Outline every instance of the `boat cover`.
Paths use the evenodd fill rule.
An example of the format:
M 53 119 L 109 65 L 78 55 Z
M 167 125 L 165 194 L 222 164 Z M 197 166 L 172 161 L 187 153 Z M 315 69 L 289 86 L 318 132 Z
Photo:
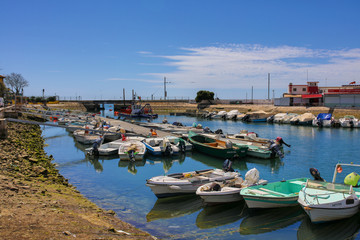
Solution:
M 318 113 L 317 119 L 327 120 L 331 120 L 332 114 L 330 113 L 320 113 L 319 115 Z

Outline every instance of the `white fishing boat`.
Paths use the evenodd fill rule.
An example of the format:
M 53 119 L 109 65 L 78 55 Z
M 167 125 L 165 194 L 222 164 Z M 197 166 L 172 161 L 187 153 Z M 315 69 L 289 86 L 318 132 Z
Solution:
M 295 113 L 288 113 L 287 115 L 283 117 L 280 121 L 282 122 L 280 123 L 289 124 L 290 124 L 292 120 L 298 117 L 299 115 Z
M 186 194 L 195 194 L 197 189 L 201 186 L 207 183 L 217 181 L 224 181 L 232 179 L 239 176 L 239 173 L 235 172 L 226 172 L 220 169 L 206 169 L 208 170 L 203 170 L 171 174 L 163 176 L 164 175 L 153 177 L 148 179 L 146 185 L 151 188 L 154 194 L 159 198 L 179 195 Z
M 197 189 L 196 194 L 201 197 L 206 204 L 230 203 L 242 200 L 244 198 L 240 194 L 241 189 L 253 185 L 264 184 L 268 182 L 265 180 L 259 179 L 259 171 L 255 168 L 248 170 L 245 176 L 245 181 L 241 177 L 237 177 L 231 180 L 220 182 L 213 182 L 205 184 L 201 186 Z
M 173 144 L 178 147 L 181 152 L 191 151 L 193 149 L 193 145 L 189 142 L 179 137 L 172 136 L 167 136 L 166 138 L 171 142 L 169 143 Z
M 226 116 L 227 112 L 225 111 L 219 111 L 216 115 L 212 115 L 211 118 L 212 119 L 222 119 L 226 118 Z
M 360 127 L 360 123 L 359 120 L 352 115 L 348 115 L 344 116 L 345 117 L 339 119 L 339 120 L 341 127 L 350 128 L 356 127 Z
M 171 143 L 167 137 L 159 137 L 155 138 L 145 138 L 143 141 L 149 153 L 153 155 L 168 155 L 179 154 L 180 150 L 178 146 L 174 144 Z
M 119 147 L 118 152 L 121 161 L 122 160 L 131 160 L 129 161 L 143 160 L 145 154 L 147 149 L 146 148 L 145 144 L 143 142 L 134 140 L 129 140 L 131 141 L 125 141 L 121 143 Z
M 278 113 L 274 115 L 273 123 L 282 123 L 282 121 L 284 118 L 284 117 L 288 115 L 288 113 Z
M 142 137 L 131 136 L 127 137 L 110 142 L 103 144 L 101 144 L 98 148 L 98 152 L 100 156 L 108 156 L 118 154 L 119 148 L 121 144 L 127 141 L 135 141 L 133 140 L 141 141 L 146 138 Z M 93 147 L 89 147 L 91 148 L 86 148 L 85 151 L 87 153 L 91 153 Z
M 338 169 L 342 170 L 342 166 L 360 167 L 360 165 L 354 164 L 342 164 L 338 163 L 335 167 L 332 183 L 319 180 L 308 180 L 306 184 L 299 193 L 299 197 L 298 201 L 313 223 L 325 222 L 347 218 L 348 218 L 358 213 L 360 201 L 359 196 L 360 192 L 355 192 L 353 186 L 339 183 L 335 183 Z M 355 186 L 357 183 L 358 178 L 354 184 Z
M 290 123 L 293 125 L 312 125 L 313 120 L 316 118 L 312 113 L 305 113 L 291 119 Z
M 315 127 L 332 127 L 333 123 L 332 114 L 330 113 L 319 113 L 317 117 L 313 120 L 312 125 Z
M 86 129 L 87 130 L 75 130 L 73 133 L 73 135 L 78 142 L 83 144 L 86 145 L 92 144 L 99 139 L 101 135 L 94 133 Z
M 238 115 L 241 113 L 237 110 L 232 110 L 228 112 L 227 112 L 225 117 L 227 121 L 228 120 L 235 120 L 237 115 Z

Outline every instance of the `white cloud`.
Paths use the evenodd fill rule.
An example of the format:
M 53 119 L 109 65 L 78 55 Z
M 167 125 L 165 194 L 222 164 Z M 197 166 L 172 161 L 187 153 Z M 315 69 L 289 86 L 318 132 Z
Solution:
M 183 48 L 184 54 L 180 55 L 157 56 L 169 60 L 164 63 L 168 66 L 175 67 L 175 71 L 164 73 L 151 73 L 147 74 L 161 79 L 164 75 L 173 83 L 168 87 L 177 88 L 198 88 L 225 89 L 248 88 L 252 86 L 259 88 L 267 88 L 267 74 L 271 72 L 272 88 L 286 88 L 290 82 L 297 84 L 306 83 L 307 80 L 312 81 L 320 81 L 320 86 L 324 86 L 326 81 L 327 85 L 332 85 L 336 86 L 350 82 L 348 81 L 360 80 L 360 49 L 329 50 L 323 49 L 312 49 L 301 47 L 282 46 L 274 47 L 269 47 L 258 45 L 226 45 L 228 46 L 215 47 Z

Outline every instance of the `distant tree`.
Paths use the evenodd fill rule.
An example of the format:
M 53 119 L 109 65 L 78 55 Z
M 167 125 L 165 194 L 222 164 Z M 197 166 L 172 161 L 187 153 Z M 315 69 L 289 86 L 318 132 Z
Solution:
M 56 96 L 51 96 L 47 98 L 48 103 L 49 102 L 53 102 L 56 101 Z
M 6 75 L 5 78 L 5 83 L 14 91 L 16 95 L 20 95 L 19 94 L 23 88 L 28 86 L 28 82 L 21 74 L 13 73 L 9 74 L 11 75 Z
M 197 95 L 195 99 L 196 102 L 201 102 L 203 100 L 214 100 L 214 93 L 209 91 L 202 90 L 197 92 Z
M 4 97 L 7 89 L 6 88 L 5 84 L 2 82 L 0 82 L 0 97 Z

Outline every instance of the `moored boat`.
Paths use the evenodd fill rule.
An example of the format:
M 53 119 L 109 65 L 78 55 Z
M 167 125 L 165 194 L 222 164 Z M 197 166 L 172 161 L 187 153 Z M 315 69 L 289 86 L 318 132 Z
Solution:
M 180 152 L 180 148 L 176 145 L 172 143 L 166 138 L 168 137 L 160 138 L 162 137 L 159 137 L 155 138 L 145 138 L 143 141 L 146 147 L 148 152 L 153 155 L 168 155 L 179 154 Z
M 129 161 L 143 160 L 144 156 L 146 152 L 146 147 L 143 142 L 134 140 L 128 140 L 130 141 L 125 141 L 119 146 L 118 153 L 121 161 L 122 160 L 131 160 Z
M 204 170 L 194 171 L 188 172 L 171 174 L 163 176 L 157 176 L 147 180 L 146 185 L 151 188 L 153 192 L 158 198 L 167 197 L 185 194 L 195 194 L 198 187 L 210 182 L 219 181 L 224 181 L 232 179 L 239 176 L 239 173 L 235 172 L 227 172 L 220 169 L 208 169 Z
M 319 113 L 317 117 L 313 120 L 312 125 L 316 127 L 331 127 L 333 125 L 332 114 L 330 113 Z
M 226 141 L 224 141 L 217 139 L 212 138 L 202 134 L 197 134 L 191 131 L 190 131 L 188 135 L 189 142 L 193 145 L 195 149 L 203 153 L 220 158 L 227 159 L 225 158 L 241 157 L 246 156 L 248 147 L 246 146 L 234 146 L 230 140 Z
M 264 184 L 268 182 L 259 178 L 259 173 L 257 169 L 253 168 L 248 171 L 245 176 L 245 181 L 241 177 L 237 177 L 234 179 L 221 182 L 214 182 L 205 184 L 201 186 L 196 190 L 196 194 L 201 197 L 206 204 L 230 203 L 242 200 L 244 198 L 240 194 L 240 190 L 251 185 Z
M 339 119 L 339 120 L 341 127 L 349 128 L 360 127 L 360 123 L 359 120 L 352 115 L 348 115 L 344 116 L 345 117 Z
M 297 179 L 286 180 L 275 182 L 270 183 L 263 185 L 252 186 L 242 189 L 240 192 L 249 208 L 276 208 L 293 206 L 298 205 L 298 194 L 301 189 L 308 179 L 309 178 L 295 178 Z
M 337 171 L 342 172 L 342 166 L 360 167 L 360 165 L 354 164 L 342 164 L 338 163 L 335 167 L 334 174 L 332 182 L 320 181 L 323 179 L 315 180 L 308 180 L 306 184 L 299 193 L 299 197 L 298 201 L 313 223 L 324 222 L 348 218 L 356 214 L 359 210 L 360 201 L 359 198 L 360 192 L 355 192 L 353 185 L 356 185 L 360 177 L 354 174 L 354 176 L 350 175 L 348 179 L 351 181 L 356 180 L 352 183 L 346 184 L 335 183 L 336 179 Z M 346 177 L 344 182 L 347 181 Z

